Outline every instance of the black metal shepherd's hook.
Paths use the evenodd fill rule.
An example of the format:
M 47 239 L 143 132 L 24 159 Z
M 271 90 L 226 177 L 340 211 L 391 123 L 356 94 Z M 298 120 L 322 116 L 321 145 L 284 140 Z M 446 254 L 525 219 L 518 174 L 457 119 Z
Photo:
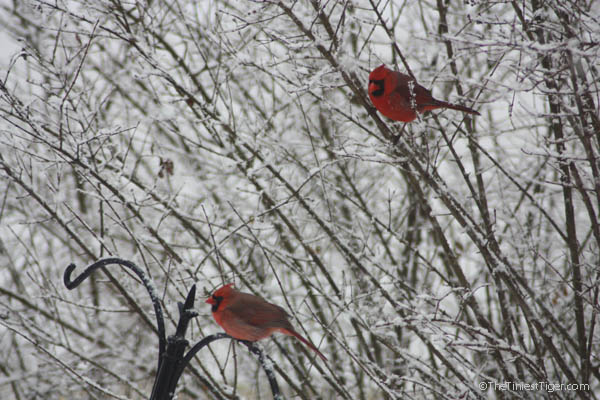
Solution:
M 74 289 L 98 269 L 113 264 L 124 266 L 134 272 L 141 280 L 149 294 L 154 307 L 157 323 L 159 343 L 158 372 L 154 383 L 150 400 L 171 400 L 174 396 L 177 383 L 186 367 L 194 356 L 203 348 L 215 340 L 233 338 L 225 333 L 220 333 L 207 336 L 195 345 L 184 355 L 185 348 L 189 343 L 185 338 L 185 334 L 191 319 L 199 315 L 193 309 L 196 290 L 196 285 L 192 286 L 186 298 L 185 303 L 178 303 L 180 317 L 177 326 L 175 335 L 165 338 L 164 320 L 161 306 L 154 285 L 141 268 L 129 261 L 118 258 L 107 258 L 98 261 L 88 267 L 72 281 L 71 276 L 76 266 L 71 263 L 64 272 L 64 284 L 70 290 Z M 274 400 L 279 400 L 283 399 L 276 381 L 274 372 L 261 349 L 251 342 L 237 340 L 248 347 L 249 351 L 257 355 L 260 363 L 266 374 L 270 384 Z

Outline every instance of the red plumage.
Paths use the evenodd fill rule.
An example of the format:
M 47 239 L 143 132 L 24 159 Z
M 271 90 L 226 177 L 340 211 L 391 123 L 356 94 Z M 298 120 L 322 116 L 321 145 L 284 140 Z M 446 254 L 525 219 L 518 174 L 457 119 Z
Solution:
M 296 332 L 289 321 L 289 315 L 282 307 L 272 304 L 257 296 L 237 291 L 232 284 L 228 284 L 215 291 L 205 302 L 212 305 L 212 313 L 215 320 L 229 335 L 237 339 L 251 341 L 257 341 L 267 337 L 276 332 L 294 336 L 318 354 L 326 362 L 326 357 L 309 341 Z
M 369 82 L 368 91 L 370 99 L 379 112 L 392 120 L 404 122 L 412 122 L 417 116 L 417 112 L 422 113 L 426 111 L 441 108 L 453 109 L 475 115 L 481 115 L 476 111 L 467 107 L 453 104 L 435 99 L 429 90 L 418 84 L 416 80 L 405 74 L 388 69 L 385 65 L 381 65 L 372 71 L 369 76 Z

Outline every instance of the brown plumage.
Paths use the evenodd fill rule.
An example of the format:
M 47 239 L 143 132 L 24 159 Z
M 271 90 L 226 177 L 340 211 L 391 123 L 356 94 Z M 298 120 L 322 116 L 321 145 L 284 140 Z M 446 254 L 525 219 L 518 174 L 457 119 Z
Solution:
M 216 322 L 231 336 L 237 339 L 251 341 L 257 341 L 267 337 L 274 333 L 278 332 L 295 337 L 319 355 L 326 362 L 326 357 L 309 341 L 296 332 L 289 321 L 289 315 L 284 309 L 257 296 L 237 291 L 232 284 L 228 284 L 215 291 L 205 302 L 212 305 L 211 311 Z

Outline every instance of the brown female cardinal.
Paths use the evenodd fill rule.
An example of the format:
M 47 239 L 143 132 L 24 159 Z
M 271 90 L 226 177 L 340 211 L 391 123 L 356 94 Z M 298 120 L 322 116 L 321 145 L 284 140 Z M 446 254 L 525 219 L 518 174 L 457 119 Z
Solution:
M 205 302 L 212 305 L 211 311 L 216 322 L 224 329 L 226 333 L 234 338 L 253 342 L 267 337 L 276 332 L 294 336 L 319 355 L 326 362 L 326 357 L 309 341 L 296 332 L 289 321 L 289 314 L 282 308 L 254 295 L 237 291 L 231 283 L 216 290 Z
M 379 112 L 392 120 L 404 122 L 412 122 L 417 116 L 417 112 L 422 113 L 426 111 L 441 108 L 447 108 L 457 110 L 475 115 L 481 115 L 476 111 L 467 107 L 446 102 L 434 99 L 430 91 L 417 83 L 416 80 L 405 74 L 388 69 L 385 65 L 381 65 L 372 71 L 369 76 L 369 80 L 368 91 L 370 99 Z

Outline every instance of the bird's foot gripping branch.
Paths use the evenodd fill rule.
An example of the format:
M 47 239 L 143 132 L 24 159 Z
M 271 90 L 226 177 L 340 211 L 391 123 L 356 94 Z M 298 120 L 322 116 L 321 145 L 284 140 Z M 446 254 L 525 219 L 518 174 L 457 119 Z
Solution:
M 158 371 L 156 376 L 150 400 L 169 400 L 174 397 L 177 383 L 185 368 L 196 354 L 207 345 L 216 340 L 223 339 L 235 339 L 224 333 L 209 335 L 196 344 L 184 355 L 185 349 L 189 342 L 184 338 L 186 333 L 189 323 L 198 314 L 193 309 L 196 291 L 196 286 L 192 285 L 184 303 L 178 303 L 180 315 L 175 334 L 166 338 L 163 313 L 154 284 L 147 276 L 141 268 L 129 261 L 118 258 L 107 258 L 98 261 L 87 267 L 76 279 L 71 279 L 71 275 L 76 268 L 75 264 L 70 264 L 66 269 L 63 276 L 65 286 L 70 290 L 75 288 L 97 270 L 110 265 L 120 265 L 130 270 L 138 276 L 148 292 L 154 307 L 157 323 L 157 331 L 159 339 Z M 278 385 L 275 378 L 274 372 L 261 349 L 252 342 L 237 340 L 248 348 L 250 352 L 257 355 L 260 363 L 266 374 L 275 400 L 282 399 Z M 216 393 L 216 389 L 209 387 L 210 390 Z

